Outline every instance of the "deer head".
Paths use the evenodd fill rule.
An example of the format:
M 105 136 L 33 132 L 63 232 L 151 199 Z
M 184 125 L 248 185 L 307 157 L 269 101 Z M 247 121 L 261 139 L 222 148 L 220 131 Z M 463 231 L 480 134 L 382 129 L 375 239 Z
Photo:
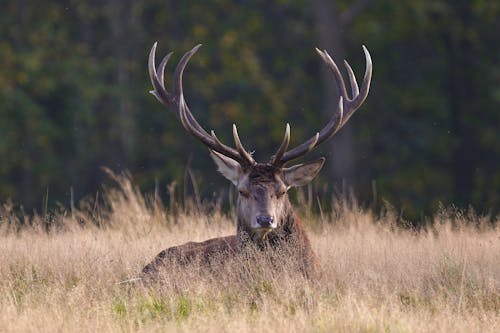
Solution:
M 307 184 L 318 174 L 322 167 L 325 159 L 321 158 L 312 162 L 285 167 L 287 163 L 305 155 L 337 133 L 366 99 L 370 86 L 372 70 L 371 58 L 367 49 L 363 46 L 366 62 L 366 70 L 360 90 L 350 65 L 344 61 L 350 83 L 352 97 L 348 96 L 344 80 L 336 64 L 326 51 L 316 50 L 331 71 L 337 83 L 338 92 L 340 96 L 338 106 L 325 126 L 313 136 L 301 144 L 289 150 L 290 136 L 290 125 L 286 124 L 284 137 L 280 146 L 268 162 L 258 163 L 243 146 L 238 135 L 237 127 L 233 124 L 233 135 L 235 148 L 223 144 L 212 129 L 209 134 L 197 121 L 189 109 L 184 98 L 182 79 L 184 70 L 191 57 L 195 54 L 201 45 L 196 46 L 182 57 L 174 72 L 174 83 L 172 93 L 166 90 L 164 82 L 164 69 L 172 53 L 167 54 L 156 69 L 155 61 L 156 43 L 152 47 L 149 57 L 149 73 L 153 87 L 152 94 L 162 103 L 172 110 L 185 129 L 209 148 L 211 156 L 222 175 L 238 188 L 238 231 L 247 233 L 253 240 L 261 240 L 270 232 L 284 228 L 286 220 L 293 212 L 286 192 L 291 188 Z

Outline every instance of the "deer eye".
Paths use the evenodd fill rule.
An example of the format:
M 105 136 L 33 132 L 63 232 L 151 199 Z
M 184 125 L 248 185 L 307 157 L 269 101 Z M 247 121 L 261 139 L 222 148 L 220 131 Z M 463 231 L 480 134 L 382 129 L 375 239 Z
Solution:
M 286 190 L 284 189 L 280 190 L 279 189 L 276 193 L 276 197 L 279 198 L 286 194 Z
M 243 190 L 239 190 L 239 194 L 244 197 L 247 198 L 251 197 L 250 196 L 250 193 L 247 191 Z

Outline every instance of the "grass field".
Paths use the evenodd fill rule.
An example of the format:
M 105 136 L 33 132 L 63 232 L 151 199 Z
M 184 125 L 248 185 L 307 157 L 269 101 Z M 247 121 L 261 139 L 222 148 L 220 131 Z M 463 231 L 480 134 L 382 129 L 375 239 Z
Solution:
M 148 203 L 127 179 L 121 179 L 121 189 L 107 191 L 102 206 L 90 206 L 54 214 L 51 218 L 58 227 L 46 233 L 44 220 L 32 219 L 33 226 L 16 230 L 17 218 L 6 204 L 0 211 L 0 332 L 106 332 L 129 331 L 285 332 L 500 332 L 500 230 L 493 228 L 476 216 L 443 213 L 435 217 L 435 227 L 417 233 L 395 227 L 396 216 L 390 213 L 378 218 L 368 211 L 339 204 L 335 214 L 306 223 L 312 243 L 321 263 L 323 274 L 319 281 L 308 281 L 296 274 L 284 255 L 281 267 L 251 264 L 236 260 L 209 274 L 195 266 L 185 269 L 173 267 L 161 283 L 146 286 L 140 283 L 116 283 L 137 275 L 141 268 L 161 250 L 172 245 L 235 233 L 235 226 L 229 217 L 217 212 L 207 215 L 179 213 L 175 218 L 161 206 Z

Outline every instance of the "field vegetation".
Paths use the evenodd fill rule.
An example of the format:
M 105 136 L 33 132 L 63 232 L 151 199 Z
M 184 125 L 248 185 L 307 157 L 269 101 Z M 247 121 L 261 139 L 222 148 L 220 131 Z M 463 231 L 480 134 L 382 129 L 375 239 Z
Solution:
M 270 266 L 265 254 L 250 263 L 239 257 L 209 272 L 196 265 L 187 268 L 171 267 L 157 283 L 121 282 L 137 276 L 143 266 L 161 250 L 173 245 L 236 233 L 231 213 L 224 213 L 218 208 L 192 208 L 169 210 L 150 197 L 142 195 L 126 177 L 117 177 L 120 187 L 104 190 L 98 205 L 88 201 L 75 207 L 42 217 L 16 213 L 10 204 L 3 204 L 0 213 L 0 332 L 141 332 L 145 331 L 258 332 L 500 332 L 500 230 L 487 217 L 444 209 L 434 217 L 432 223 L 418 231 L 402 226 L 397 214 L 388 209 L 380 215 L 345 201 L 334 201 L 334 212 L 313 216 L 306 208 L 300 209 L 322 268 L 322 277 L 316 281 L 308 281 L 294 271 L 294 263 L 287 260 L 286 254 L 277 254 L 281 260 Z

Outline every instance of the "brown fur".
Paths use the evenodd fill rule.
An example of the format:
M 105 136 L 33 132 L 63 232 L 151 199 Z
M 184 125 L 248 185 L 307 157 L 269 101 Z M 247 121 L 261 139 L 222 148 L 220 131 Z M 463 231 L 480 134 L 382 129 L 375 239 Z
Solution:
M 277 178 L 281 173 L 281 169 L 271 164 L 257 163 L 259 164 L 254 165 L 248 170 L 250 182 L 256 184 L 256 183 L 271 182 L 275 182 Z
M 229 236 L 210 239 L 203 242 L 189 242 L 185 244 L 168 248 L 162 251 L 156 256 L 154 260 L 143 268 L 142 273 L 151 276 L 155 275 L 163 268 L 167 267 L 172 264 L 183 265 L 187 265 L 198 260 L 205 265 L 210 265 L 212 259 L 218 258 L 222 259 L 226 256 L 236 254 L 237 244 L 237 237 L 233 235 L 234 236 Z
M 314 279 L 319 275 L 319 266 L 315 255 L 311 247 L 309 239 L 305 231 L 301 220 L 294 214 L 292 207 L 287 198 L 287 212 L 284 219 L 279 225 L 279 227 L 268 234 L 261 240 L 253 240 L 250 234 L 243 226 L 243 224 L 238 223 L 237 235 L 215 238 L 202 242 L 191 242 L 181 245 L 168 248 L 159 253 L 152 262 L 145 266 L 142 273 L 149 277 L 155 277 L 163 269 L 167 268 L 171 265 L 180 265 L 185 266 L 197 262 L 201 263 L 204 267 L 208 267 L 214 263 L 218 264 L 230 257 L 238 255 L 249 246 L 255 246 L 262 251 L 272 251 L 283 250 L 295 258 L 289 258 L 298 263 L 301 271 L 304 276 Z

